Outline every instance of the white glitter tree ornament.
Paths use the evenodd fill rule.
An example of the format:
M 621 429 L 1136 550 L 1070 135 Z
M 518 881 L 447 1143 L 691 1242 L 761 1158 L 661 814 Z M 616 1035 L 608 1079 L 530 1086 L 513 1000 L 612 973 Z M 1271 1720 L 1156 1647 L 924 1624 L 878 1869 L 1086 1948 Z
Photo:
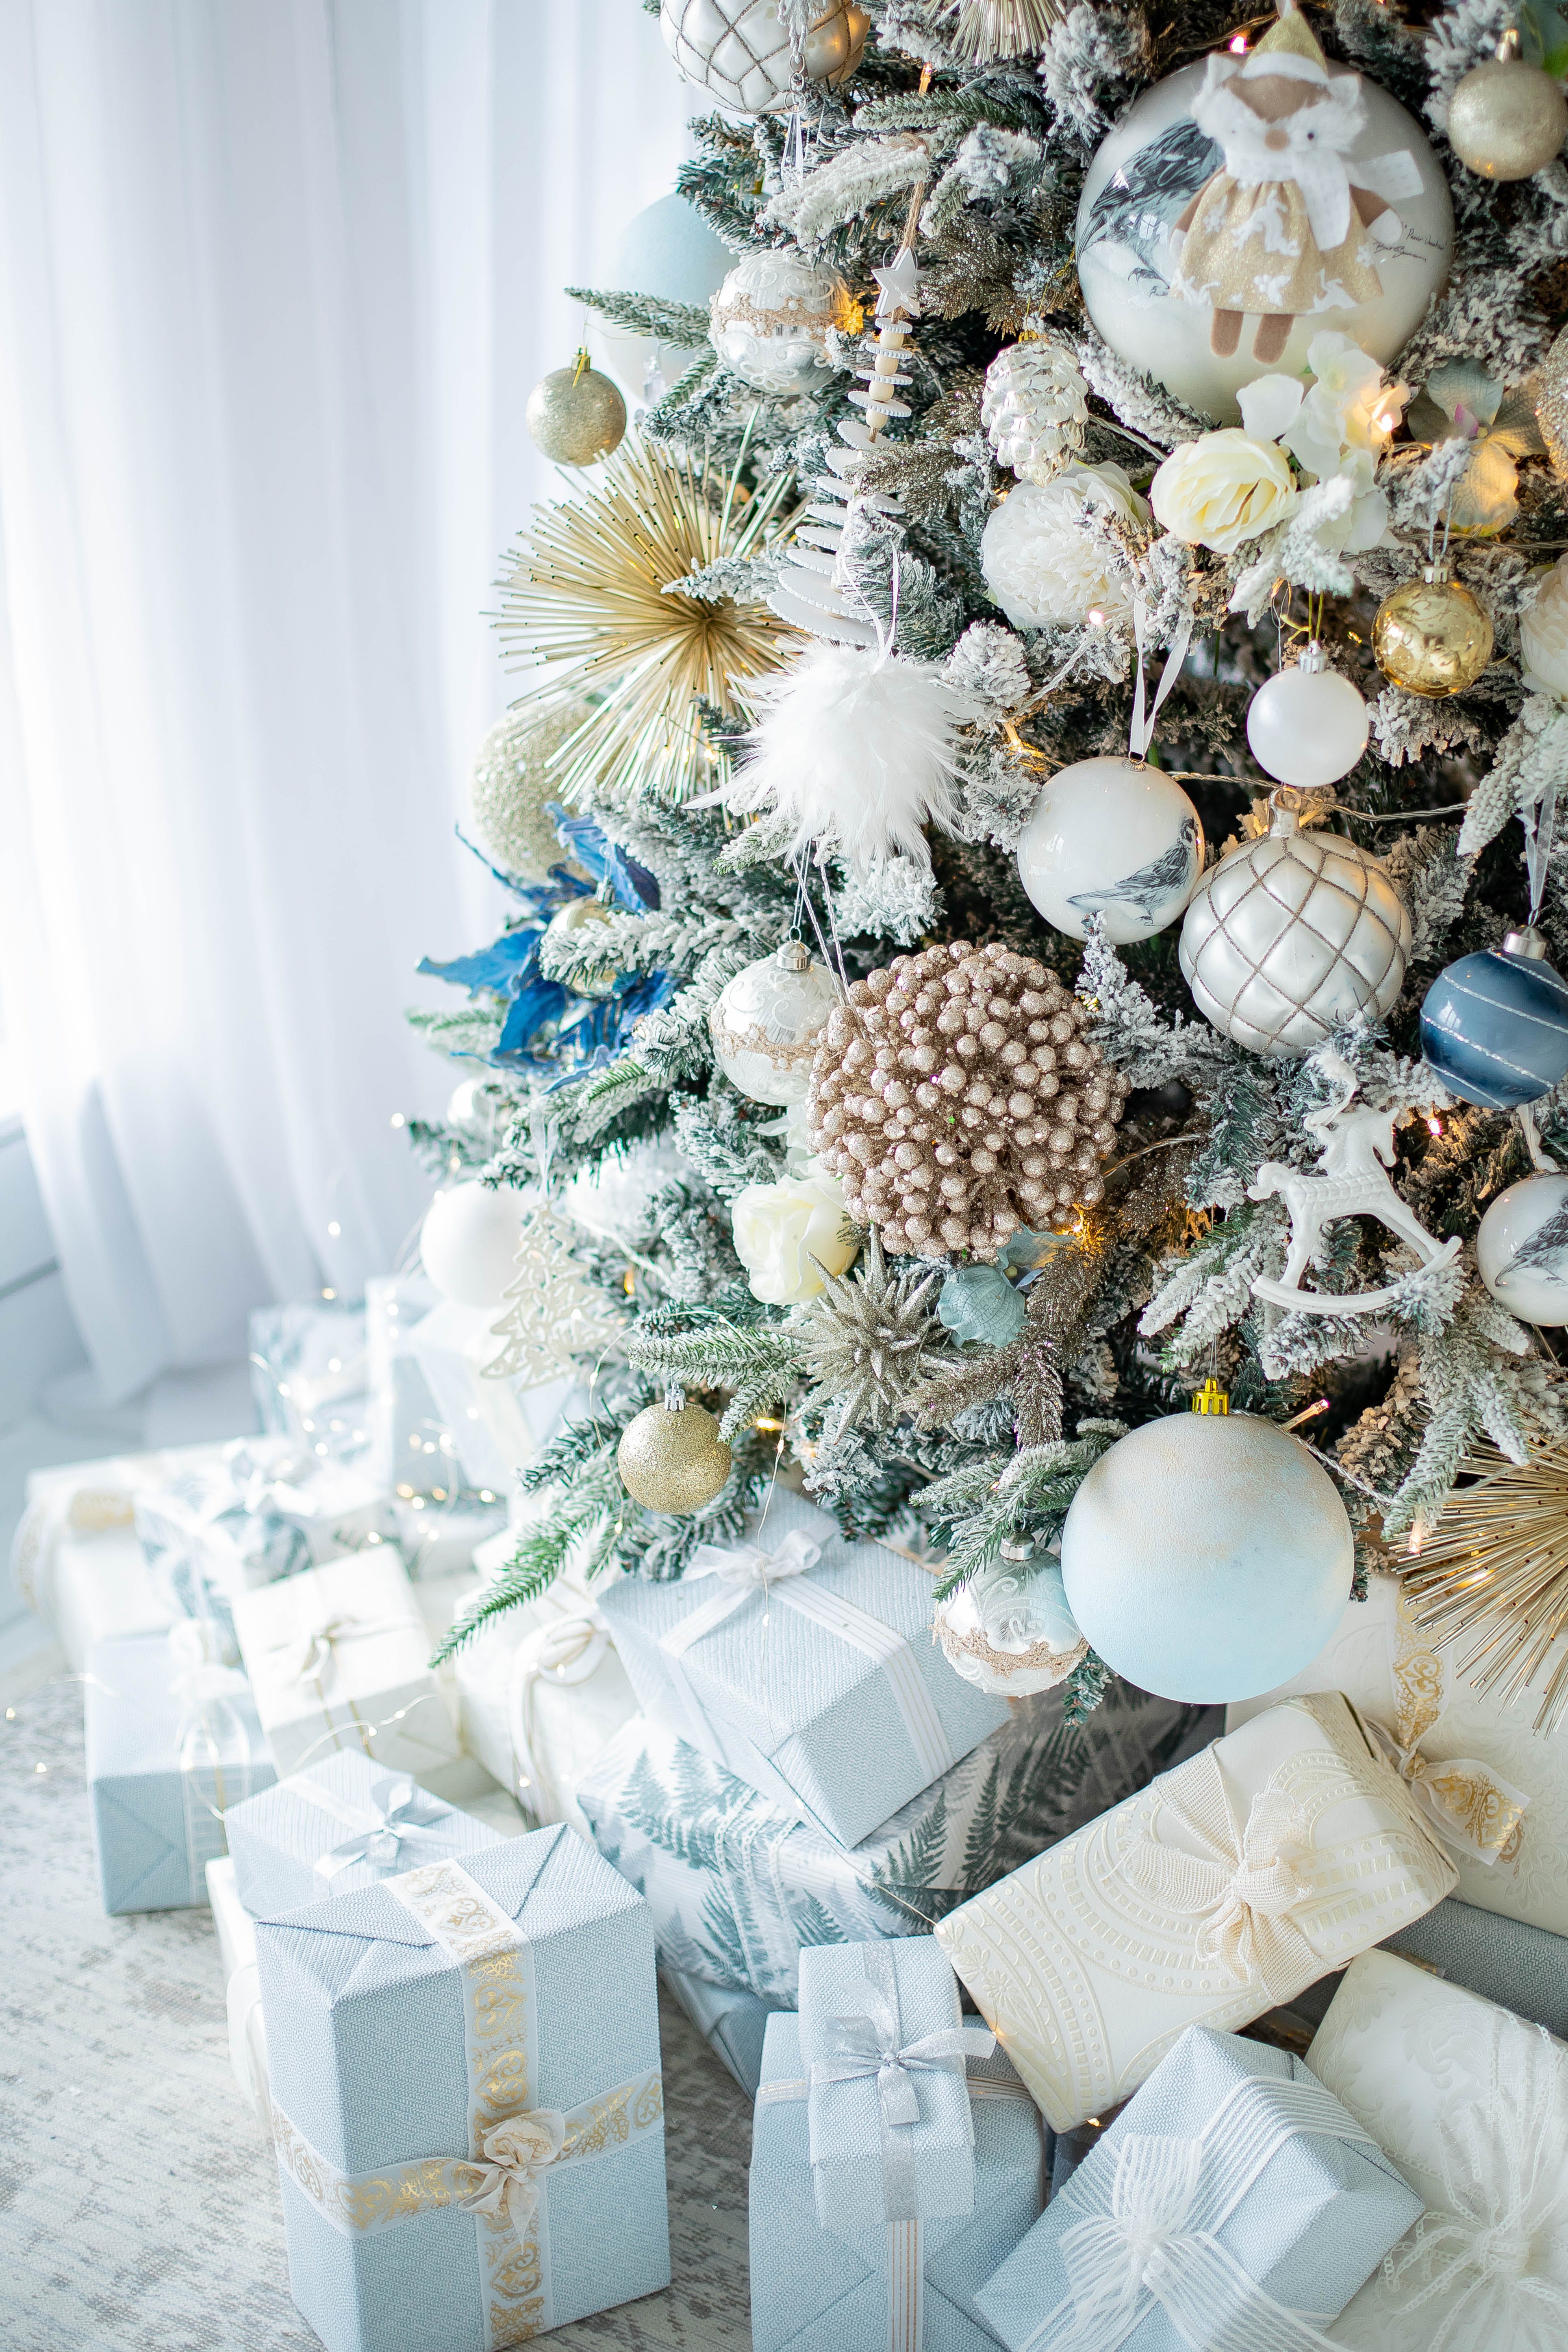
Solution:
M 520 1379 L 526 1386 L 538 1386 L 594 1361 L 619 1339 L 623 1327 L 572 1257 L 570 1230 L 550 1206 L 542 1203 L 531 1212 L 521 1228 L 515 1274 L 505 1293 L 506 1311 L 490 1328 L 502 1346 L 483 1371 L 489 1379 Z

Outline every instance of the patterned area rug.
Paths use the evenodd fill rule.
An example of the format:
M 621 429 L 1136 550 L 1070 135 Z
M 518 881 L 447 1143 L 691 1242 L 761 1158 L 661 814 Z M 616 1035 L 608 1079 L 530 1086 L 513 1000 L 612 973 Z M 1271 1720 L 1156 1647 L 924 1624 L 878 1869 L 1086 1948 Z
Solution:
M 79 1685 L 65 1676 L 17 1699 L 0 1728 L 0 1944 L 5 2032 L 0 2067 L 0 2296 L 14 2352 L 304 2352 L 317 2342 L 289 2299 L 276 2168 L 228 2068 L 225 1998 L 216 1931 L 205 1909 L 108 1919 L 98 1906 L 86 1798 Z M 669 2291 L 555 2332 L 552 2346 L 743 2352 L 750 2344 L 745 2213 L 752 2108 L 681 2013 L 662 2000 L 673 2282 Z

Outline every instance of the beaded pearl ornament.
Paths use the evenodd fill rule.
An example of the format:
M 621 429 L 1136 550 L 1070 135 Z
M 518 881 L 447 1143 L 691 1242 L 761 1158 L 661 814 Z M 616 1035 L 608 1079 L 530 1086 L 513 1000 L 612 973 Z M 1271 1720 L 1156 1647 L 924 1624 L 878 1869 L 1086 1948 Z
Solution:
M 1102 1197 L 1099 1161 L 1112 1144 L 1129 1084 L 1081 1034 L 1087 1014 L 1044 964 L 995 943 L 978 948 L 960 941 L 902 957 L 850 986 L 848 1002 L 830 1013 L 815 1056 L 807 1115 L 812 1148 L 844 1185 L 847 1213 L 858 1224 L 875 1224 L 889 1253 L 934 1255 L 963 1250 L 988 1261 L 1021 1225 L 1037 1229 L 1072 1206 Z

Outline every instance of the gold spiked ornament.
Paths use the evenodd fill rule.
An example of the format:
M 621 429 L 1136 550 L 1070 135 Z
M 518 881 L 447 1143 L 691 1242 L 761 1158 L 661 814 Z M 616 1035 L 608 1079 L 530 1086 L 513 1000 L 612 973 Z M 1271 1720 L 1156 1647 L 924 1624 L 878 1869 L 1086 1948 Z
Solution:
M 1508 1704 L 1527 1689 L 1541 1692 L 1533 1729 L 1554 1730 L 1568 1710 L 1568 1646 L 1562 1638 L 1568 1626 L 1568 1439 L 1546 1444 L 1526 1464 L 1515 1464 L 1487 1444 L 1461 1465 L 1475 1482 L 1449 1493 L 1436 1528 L 1404 1576 L 1404 1591 L 1415 1622 L 1439 1649 L 1453 1648 L 1455 1669 L 1474 1688 Z

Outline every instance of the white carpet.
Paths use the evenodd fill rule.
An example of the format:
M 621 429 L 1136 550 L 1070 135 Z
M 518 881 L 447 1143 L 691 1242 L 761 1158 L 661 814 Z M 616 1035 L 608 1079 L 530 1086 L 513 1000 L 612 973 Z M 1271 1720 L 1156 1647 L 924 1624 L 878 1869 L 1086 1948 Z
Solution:
M 5 2019 L 0 2079 L 0 2334 L 13 2352 L 305 2352 L 317 2342 L 289 2301 L 276 2172 L 254 2116 L 229 2074 L 224 1990 L 211 1915 L 204 1909 L 108 1919 L 97 1902 L 84 1780 L 79 1686 L 63 1676 L 17 1698 L 0 1728 L 0 1980 Z M 663 2013 L 674 2285 L 665 2294 L 560 2330 L 546 2340 L 568 2352 L 588 2347 L 742 2352 L 750 2345 L 745 2237 L 751 2106 L 683 2016 L 666 2001 Z

